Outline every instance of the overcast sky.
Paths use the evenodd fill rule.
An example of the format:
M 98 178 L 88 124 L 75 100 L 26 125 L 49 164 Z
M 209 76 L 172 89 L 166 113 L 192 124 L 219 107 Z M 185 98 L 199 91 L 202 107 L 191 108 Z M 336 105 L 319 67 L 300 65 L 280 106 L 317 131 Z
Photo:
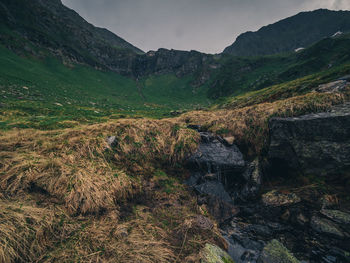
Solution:
M 75 10 L 89 22 L 97 26 L 106 28 L 115 33 L 129 42 L 145 51 L 154 50 L 161 48 L 188 50 L 196 50 L 208 53 L 218 53 L 233 42 L 239 34 L 248 31 L 255 31 L 263 26 L 295 14 L 301 11 L 325 8 L 336 10 L 350 10 L 350 0 L 61 0 L 65 5 Z

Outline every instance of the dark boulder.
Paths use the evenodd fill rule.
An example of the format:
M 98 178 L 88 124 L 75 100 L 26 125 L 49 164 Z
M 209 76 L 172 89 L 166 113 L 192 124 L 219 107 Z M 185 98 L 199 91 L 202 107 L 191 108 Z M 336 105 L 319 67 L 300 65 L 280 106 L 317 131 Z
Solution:
M 212 135 L 208 133 L 201 133 L 201 142 L 197 151 L 188 161 L 188 166 L 193 170 L 200 170 L 203 174 L 217 173 L 226 186 L 227 185 L 236 181 L 236 176 L 241 174 L 245 167 L 245 162 L 242 154 L 239 150 L 237 146 L 234 145 L 230 146 L 226 146 L 223 141 L 219 137 Z
M 222 183 L 218 181 L 212 181 L 210 180 L 194 186 L 195 191 L 200 195 L 198 199 L 199 203 L 207 205 L 209 211 L 215 218 L 219 223 L 223 222 L 231 218 L 239 212 L 238 208 L 234 204 L 232 199 L 225 189 Z
M 311 114 L 293 118 L 274 118 L 270 120 L 270 143 L 268 156 L 273 172 L 285 173 L 286 169 L 297 171 L 303 174 L 316 175 L 325 175 L 337 173 L 350 168 L 350 104 L 344 104 L 333 108 L 330 112 Z

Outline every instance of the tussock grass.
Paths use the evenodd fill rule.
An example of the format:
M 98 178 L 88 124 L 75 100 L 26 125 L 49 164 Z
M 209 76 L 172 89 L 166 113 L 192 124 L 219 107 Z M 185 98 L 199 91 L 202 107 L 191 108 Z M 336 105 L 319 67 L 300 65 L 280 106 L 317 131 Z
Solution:
M 97 213 L 111 208 L 115 208 L 118 201 L 131 197 L 139 191 L 138 183 L 121 171 L 115 169 L 108 163 L 103 154 L 105 145 L 104 138 L 92 135 L 94 130 L 79 131 L 73 130 L 50 132 L 43 132 L 32 130 L 16 130 L 7 133 L 1 137 L 0 156 L 4 162 L 0 168 L 1 178 L 0 182 L 2 190 L 8 195 L 13 195 L 23 192 L 42 192 L 63 202 L 71 214 L 81 213 L 86 214 Z
M 123 166 L 134 172 L 145 172 L 149 168 L 165 165 L 174 165 L 182 161 L 197 148 L 199 139 L 198 133 L 192 130 L 186 128 L 186 125 L 177 121 L 177 119 L 153 120 L 142 119 L 144 120 L 122 120 L 118 122 L 117 132 L 113 134 L 117 136 L 117 142 L 114 150 L 118 153 L 114 155 L 118 162 L 123 164 Z
M 176 164 L 197 147 L 198 136 L 194 131 L 182 128 L 170 120 L 141 120 L 123 120 L 113 123 L 99 124 L 71 129 L 54 131 L 16 130 L 1 133 L 0 156 L 3 161 L 0 167 L 1 178 L 0 183 L 1 188 L 6 194 L 13 195 L 22 191 L 41 191 L 60 200 L 65 203 L 68 210 L 72 214 L 80 213 L 85 214 L 98 213 L 112 208 L 116 208 L 116 204 L 141 192 L 140 179 L 134 176 L 129 176 L 117 166 L 130 171 L 137 171 L 143 173 L 156 164 Z M 116 135 L 118 143 L 116 147 L 116 153 L 109 149 L 106 141 L 107 135 Z
M 200 211 L 195 200 L 177 180 L 176 175 L 171 177 L 158 171 L 161 166 L 174 167 L 196 149 L 199 137 L 195 131 L 186 128 L 178 119 L 166 120 L 126 119 L 107 123 L 50 131 L 31 130 L 33 129 L 4 131 L 0 132 L 0 208 L 4 202 L 12 207 L 23 196 L 31 202 L 7 216 L 2 227 L 4 240 L 1 249 L 2 262 L 20 261 L 63 262 L 192 262 L 205 242 L 222 243 L 217 227 L 209 230 L 181 231 L 190 227 L 185 219 L 194 218 Z M 107 143 L 106 138 L 112 135 L 116 136 L 118 142 L 111 148 Z M 27 220 L 33 223 L 29 226 L 24 225 Z M 58 216 L 55 206 L 61 211 Z M 163 222 L 171 222 L 171 227 Z M 6 215 L 0 213 L 0 219 Z M 136 204 L 142 200 L 142 205 Z M 21 235 L 21 240 L 15 237 Z
M 165 235 L 164 231 L 160 228 L 148 222 L 144 218 L 130 220 L 125 223 L 119 221 L 114 213 L 110 213 L 102 218 L 91 218 L 82 228 L 67 239 L 67 240 L 54 250 L 50 252 L 45 262 L 138 262 L 142 262 L 146 263 L 155 262 L 174 262 L 174 256 L 169 244 L 162 240 L 162 235 Z M 143 217 L 148 217 L 149 215 L 143 214 Z
M 42 255 L 47 248 L 53 245 L 52 241 L 47 236 L 52 236 L 57 226 L 54 213 L 48 209 L 35 207 L 32 205 L 25 204 L 25 205 L 15 202 L 0 200 L 0 262 L 6 263 L 13 262 L 33 262 L 38 256 Z

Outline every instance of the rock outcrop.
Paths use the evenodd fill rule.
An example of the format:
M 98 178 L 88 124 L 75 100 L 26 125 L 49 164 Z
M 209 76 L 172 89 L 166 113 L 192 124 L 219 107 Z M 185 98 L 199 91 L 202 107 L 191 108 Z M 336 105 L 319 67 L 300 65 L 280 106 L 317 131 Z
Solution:
M 213 216 L 221 223 L 231 218 L 238 213 L 239 209 L 235 206 L 235 202 L 242 200 L 248 200 L 256 198 L 258 192 L 262 181 L 261 171 L 258 159 L 249 164 L 244 160 L 243 155 L 235 144 L 229 143 L 220 137 L 205 132 L 201 132 L 201 142 L 197 151 L 188 159 L 187 164 L 188 168 L 192 171 L 192 176 L 185 182 L 196 191 L 199 195 L 198 201 L 200 205 L 205 204 Z
M 311 114 L 293 118 L 274 118 L 270 120 L 270 143 L 268 157 L 272 168 L 278 173 L 284 173 L 288 170 L 290 170 L 307 175 L 317 175 L 319 176 L 333 174 L 340 174 L 341 172 L 350 168 L 350 104 L 344 104 L 333 108 L 330 112 Z

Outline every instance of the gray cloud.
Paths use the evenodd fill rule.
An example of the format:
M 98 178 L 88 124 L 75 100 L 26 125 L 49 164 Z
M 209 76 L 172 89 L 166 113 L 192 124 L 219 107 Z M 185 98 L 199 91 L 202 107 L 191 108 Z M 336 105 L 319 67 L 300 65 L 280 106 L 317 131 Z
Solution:
M 153 50 L 163 47 L 184 50 L 197 50 L 209 53 L 218 53 L 233 42 L 238 35 L 246 31 L 254 31 L 265 25 L 270 24 L 286 17 L 291 16 L 301 11 L 323 8 L 338 10 L 350 10 L 350 0 L 97 0 L 61 0 L 65 5 L 75 10 L 88 21 L 96 26 L 105 27 L 144 51 Z

